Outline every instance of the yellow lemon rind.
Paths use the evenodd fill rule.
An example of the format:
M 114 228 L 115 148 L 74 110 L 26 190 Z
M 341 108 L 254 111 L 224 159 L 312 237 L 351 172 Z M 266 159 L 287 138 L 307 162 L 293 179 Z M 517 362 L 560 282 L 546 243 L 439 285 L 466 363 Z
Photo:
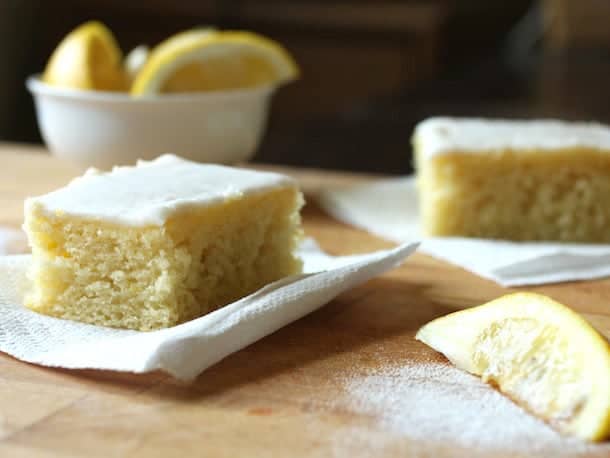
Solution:
M 564 432 L 592 441 L 604 440 L 610 433 L 610 344 L 584 318 L 569 308 L 543 295 L 522 292 L 510 294 L 494 300 L 480 306 L 456 312 L 434 320 L 424 326 L 418 331 L 416 338 L 443 354 L 458 367 L 476 375 L 482 375 L 473 358 L 476 350 L 477 340 L 482 331 L 493 323 L 508 319 L 532 318 L 558 330 L 573 349 L 578 349 L 580 360 L 587 368 L 581 376 L 583 383 L 590 386 L 590 392 L 585 404 L 569 422 L 557 425 L 554 418 L 542 418 Z M 502 391 L 501 380 L 498 387 Z M 526 401 L 525 408 L 529 410 Z
M 52 54 L 42 75 L 42 81 L 51 85 L 88 90 L 110 90 L 117 91 L 126 89 L 126 77 L 122 68 L 122 52 L 113 34 L 105 25 L 98 21 L 89 21 L 80 25 L 65 36 Z M 110 75 L 110 80 L 99 81 L 94 69 L 96 65 L 92 50 L 96 43 L 100 45 L 109 61 L 108 67 L 104 69 L 106 76 Z

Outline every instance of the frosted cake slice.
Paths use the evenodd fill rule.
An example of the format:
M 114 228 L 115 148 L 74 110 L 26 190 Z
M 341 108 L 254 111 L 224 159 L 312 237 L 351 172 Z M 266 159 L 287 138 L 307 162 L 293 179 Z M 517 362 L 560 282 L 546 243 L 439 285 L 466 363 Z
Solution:
M 416 127 L 413 139 L 418 182 L 421 215 L 425 232 L 433 236 L 455 236 L 496 238 L 516 240 L 551 240 L 581 242 L 610 242 L 610 128 L 596 123 L 571 123 L 553 120 L 520 121 L 447 118 L 429 118 Z
M 168 327 L 205 314 L 254 291 L 268 283 L 301 271 L 301 262 L 293 253 L 301 235 L 299 211 L 304 201 L 293 179 L 281 175 L 213 165 L 196 164 L 171 155 L 165 155 L 154 161 L 127 167 L 119 167 L 105 173 L 90 171 L 58 191 L 25 200 L 25 227 L 33 253 L 33 264 L 30 272 L 31 290 L 26 297 L 25 305 L 35 311 L 52 316 L 106 326 L 144 330 Z

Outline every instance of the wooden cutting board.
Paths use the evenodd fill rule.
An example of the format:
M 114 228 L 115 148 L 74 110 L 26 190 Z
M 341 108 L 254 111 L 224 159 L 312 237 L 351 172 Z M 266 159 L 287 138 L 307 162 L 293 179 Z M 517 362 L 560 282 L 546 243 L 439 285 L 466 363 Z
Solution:
M 163 374 L 135 375 L 95 371 L 67 371 L 33 366 L 0 353 L 0 457 L 84 457 L 289 456 L 533 456 L 517 443 L 514 447 L 501 440 L 482 449 L 433 431 L 428 437 L 397 430 L 383 420 L 383 412 L 372 412 L 359 402 L 337 402 L 346 397 L 346 381 L 355 374 L 382 374 L 386 367 L 421 363 L 447 365 L 445 359 L 412 338 L 419 327 L 435 317 L 483 302 L 509 292 L 505 288 L 418 253 L 403 266 L 346 293 L 318 311 L 235 354 L 205 372 L 192 384 L 181 384 Z M 22 198 L 58 187 L 80 172 L 32 147 L 0 144 L 0 224 L 18 226 L 22 222 Z M 390 247 L 389 243 L 339 223 L 322 213 L 313 203 L 304 208 L 305 231 L 332 254 L 352 254 Z M 610 280 L 602 280 L 528 288 L 549 295 L 583 313 L 601 330 L 610 331 Z M 282 169 L 300 179 L 309 196 L 321 187 L 364 180 L 368 177 L 288 169 Z M 610 443 L 583 449 L 582 456 L 610 456 Z M 371 400 L 386 395 L 370 387 Z M 470 419 L 477 412 L 465 412 Z M 439 404 L 439 413 L 448 407 Z

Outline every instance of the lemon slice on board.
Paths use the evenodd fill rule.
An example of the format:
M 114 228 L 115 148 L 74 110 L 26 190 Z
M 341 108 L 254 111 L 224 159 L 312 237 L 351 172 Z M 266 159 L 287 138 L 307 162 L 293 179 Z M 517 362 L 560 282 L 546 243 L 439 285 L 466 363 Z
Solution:
M 48 62 L 42 77 L 43 81 L 51 85 L 88 90 L 123 91 L 127 89 L 127 79 L 122 64 L 122 53 L 111 31 L 101 23 L 96 21 L 91 21 L 83 24 L 72 31 L 64 38 L 55 50 Z
M 174 37 L 156 47 L 132 84 L 131 95 L 142 96 L 164 93 L 210 91 L 253 87 L 262 85 L 283 83 L 298 77 L 299 69 L 294 60 L 284 48 L 274 41 L 250 32 L 218 31 L 213 30 L 198 36 L 193 34 Z
M 602 440 L 610 434 L 610 344 L 585 319 L 567 307 L 545 296 L 532 293 L 516 293 L 501 297 L 483 305 L 453 313 L 429 322 L 418 331 L 416 338 L 444 355 L 459 368 L 481 377 L 527 410 L 543 419 L 562 432 L 590 440 Z

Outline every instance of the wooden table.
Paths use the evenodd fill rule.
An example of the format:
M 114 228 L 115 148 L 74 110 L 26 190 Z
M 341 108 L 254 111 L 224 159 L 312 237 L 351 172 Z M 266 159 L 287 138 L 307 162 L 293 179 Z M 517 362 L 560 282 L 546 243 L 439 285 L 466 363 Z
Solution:
M 0 457 L 82 457 L 291 456 L 491 456 L 489 451 L 468 450 L 464 445 L 430 440 L 413 441 L 393 434 L 372 414 L 353 408 L 338 408 L 334 400 L 341 396 L 346 373 L 373 370 L 389 361 L 435 361 L 444 365 L 445 359 L 412 338 L 418 327 L 432 318 L 503 295 L 508 290 L 454 267 L 417 253 L 403 266 L 346 293 L 318 311 L 231 356 L 203 373 L 193 384 L 181 384 L 163 374 L 135 375 L 96 371 L 66 371 L 28 365 L 0 353 Z M 45 192 L 63 184 L 80 172 L 34 147 L 0 144 L 0 224 L 18 226 L 22 218 L 22 200 L 26 195 Z M 392 244 L 334 221 L 310 203 L 304 210 L 305 231 L 331 253 L 343 254 L 387 248 Z M 585 313 L 598 327 L 610 328 L 610 281 L 604 280 L 529 288 L 549 295 Z M 309 171 L 285 170 L 301 179 L 307 192 L 342 181 L 362 180 L 366 178 Z M 339 432 L 351 428 L 359 433 L 352 438 L 373 437 L 365 448 L 361 440 L 337 439 Z M 608 444 L 590 450 L 587 456 L 610 456 Z M 492 456 L 516 456 L 507 450 L 495 452 Z

